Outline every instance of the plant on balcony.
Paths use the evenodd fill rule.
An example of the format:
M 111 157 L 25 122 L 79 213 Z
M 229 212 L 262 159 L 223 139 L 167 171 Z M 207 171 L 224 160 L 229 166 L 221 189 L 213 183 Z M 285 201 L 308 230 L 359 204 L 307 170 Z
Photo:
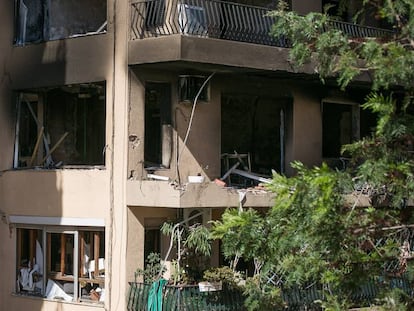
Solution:
M 208 266 L 208 257 L 211 253 L 211 242 L 209 230 L 204 226 L 198 223 L 191 225 L 187 225 L 187 221 L 174 224 L 165 222 L 161 229 L 162 233 L 171 237 L 170 251 L 174 245 L 177 251 L 173 262 L 172 281 L 174 285 L 179 284 L 193 284 L 202 278 L 203 272 Z
M 212 268 L 206 271 L 208 256 L 211 250 L 209 230 L 204 226 L 196 224 L 187 227 L 187 220 L 175 224 L 165 223 L 162 228 L 163 233 L 171 236 L 171 242 L 168 254 L 174 246 L 177 251 L 172 272 L 172 278 L 168 282 L 160 277 L 165 269 L 159 254 L 151 253 L 146 260 L 146 265 L 144 269 L 137 269 L 135 282 L 131 282 L 129 291 L 127 309 L 131 311 L 149 310 L 157 305 L 158 310 L 184 310 L 239 311 L 244 310 L 241 290 L 237 286 L 238 280 L 235 273 L 229 268 Z M 213 283 L 217 281 L 224 283 L 220 290 L 209 286 L 207 291 L 202 291 L 198 282 L 202 280 Z M 136 282 L 139 276 L 143 277 L 144 283 Z
M 166 266 L 162 264 L 160 254 L 151 252 L 148 256 L 145 261 L 145 265 L 144 269 L 138 268 L 135 273 L 135 280 L 136 282 L 138 277 L 142 277 L 144 283 L 148 283 L 149 284 L 154 282 L 158 280 L 166 270 Z

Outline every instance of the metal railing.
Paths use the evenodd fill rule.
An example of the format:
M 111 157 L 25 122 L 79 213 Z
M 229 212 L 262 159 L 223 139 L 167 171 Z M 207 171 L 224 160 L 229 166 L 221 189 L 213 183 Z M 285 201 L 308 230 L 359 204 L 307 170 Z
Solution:
M 365 38 L 369 37 L 376 38 L 384 38 L 392 36 L 394 33 L 393 31 L 386 29 L 377 28 L 373 27 L 360 25 L 347 22 L 337 21 L 332 19 L 329 23 L 331 27 L 341 31 L 349 37 L 352 38 Z
M 182 310 L 191 311 L 199 311 L 203 310 L 216 311 L 242 311 L 246 310 L 244 306 L 244 298 L 242 295 L 241 291 L 223 288 L 223 290 L 206 292 L 200 292 L 198 286 L 178 286 L 166 285 L 162 292 L 162 297 L 163 304 L 162 311 Z M 148 311 L 148 299 L 150 294 L 151 284 L 146 284 L 134 282 L 130 282 L 129 293 L 127 299 L 127 311 Z
M 209 0 L 172 0 L 168 1 L 158 0 L 149 0 L 132 3 L 131 30 L 131 40 L 176 34 L 190 35 L 194 36 L 214 38 L 276 46 L 286 46 L 286 42 L 279 40 L 268 34 L 275 21 L 273 17 L 267 16 L 269 10 L 265 8 L 243 5 L 234 3 Z
M 267 15 L 270 10 L 266 8 L 213 0 L 147 0 L 131 3 L 131 35 L 129 39 L 133 40 L 177 34 L 214 38 L 282 47 L 289 47 L 287 40 L 283 38 L 278 39 L 270 34 L 271 27 L 275 22 L 275 18 Z M 373 37 L 383 37 L 391 35 L 392 31 L 333 20 L 330 25 L 335 28 L 354 38 Z

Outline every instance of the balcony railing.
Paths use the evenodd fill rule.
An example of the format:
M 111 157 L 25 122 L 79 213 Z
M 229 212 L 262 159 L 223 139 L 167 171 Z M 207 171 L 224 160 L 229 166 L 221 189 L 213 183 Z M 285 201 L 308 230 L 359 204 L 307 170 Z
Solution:
M 288 41 L 282 38 L 278 39 L 269 34 L 272 26 L 275 22 L 275 18 L 267 15 L 270 9 L 214 0 L 147 0 L 132 3 L 131 20 L 131 40 L 177 34 L 214 38 L 282 47 L 289 47 Z M 381 29 L 337 21 L 332 21 L 331 26 L 341 30 L 351 37 L 383 37 L 393 33 L 389 31 Z

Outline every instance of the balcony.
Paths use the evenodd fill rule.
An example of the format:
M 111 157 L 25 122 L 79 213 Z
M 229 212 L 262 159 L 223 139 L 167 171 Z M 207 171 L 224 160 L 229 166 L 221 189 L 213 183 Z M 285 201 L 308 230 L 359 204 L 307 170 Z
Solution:
M 179 61 L 219 65 L 266 70 L 292 71 L 290 65 L 286 62 L 287 52 L 285 48 L 289 47 L 289 42 L 284 38 L 276 38 L 270 35 L 271 28 L 275 21 L 275 17 L 267 16 L 270 10 L 266 8 L 212 0 L 147 0 L 131 3 L 131 21 L 129 49 L 129 64 L 132 65 Z M 382 37 L 392 34 L 392 31 L 337 21 L 332 21 L 331 26 L 344 32 L 352 38 L 369 37 Z M 274 65 L 269 69 L 269 63 Z
M 266 15 L 270 11 L 265 8 L 236 4 L 238 3 L 204 0 L 188 0 L 190 1 L 174 0 L 165 2 L 162 0 L 148 0 L 132 3 L 132 9 L 131 40 L 177 34 L 189 35 L 201 37 L 205 37 L 275 46 L 286 47 L 287 43 L 285 40 L 278 40 L 268 34 L 274 22 L 274 18 Z
M 131 40 L 177 34 L 214 38 L 235 41 L 282 47 L 289 47 L 288 41 L 282 38 L 277 39 L 269 34 L 272 26 L 275 22 L 275 18 L 267 15 L 271 11 L 266 8 L 212 0 L 147 0 L 132 3 Z M 383 37 L 393 33 L 388 30 L 337 21 L 332 21 L 331 26 L 342 31 L 352 38 L 371 37 Z

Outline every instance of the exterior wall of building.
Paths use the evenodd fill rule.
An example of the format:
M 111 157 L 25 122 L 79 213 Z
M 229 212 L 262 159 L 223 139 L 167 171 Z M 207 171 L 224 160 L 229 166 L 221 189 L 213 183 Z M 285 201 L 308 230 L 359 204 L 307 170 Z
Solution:
M 288 142 L 286 162 L 289 163 L 295 160 L 301 161 L 310 167 L 321 164 L 322 158 L 322 129 L 321 106 L 321 102 L 322 98 L 317 96 L 311 89 L 301 88 L 294 87 L 293 123 L 291 136 Z M 290 167 L 286 166 L 286 170 L 288 174 L 292 174 L 293 172 Z
M 155 212 L 153 207 L 128 207 L 128 226 L 126 271 L 127 281 L 134 281 L 134 274 L 138 268 L 144 269 L 144 262 L 145 258 L 144 253 L 144 241 L 145 229 L 150 228 L 160 228 L 163 223 L 167 221 L 173 221 L 177 219 L 177 209 L 157 208 Z M 167 251 L 169 241 L 168 237 L 162 236 L 160 254 L 163 260 Z
M 0 189 L 2 189 L 1 203 L 2 211 L 12 215 L 22 215 L 52 217 L 66 217 L 101 218 L 109 222 L 108 206 L 109 198 L 109 181 L 107 170 L 90 169 L 92 170 L 65 170 L 39 171 L 29 170 L 25 171 L 5 172 L 0 179 Z
M 79 303 L 65 303 L 15 295 L 16 283 L 16 235 L 18 224 L 10 223 L 10 216 L 57 217 L 55 218 L 100 219 L 105 224 L 106 290 L 105 308 L 113 310 L 125 310 L 125 256 L 126 208 L 124 202 L 124 185 L 126 177 L 126 154 L 123 147 L 126 133 L 125 116 L 127 98 L 123 95 L 127 86 L 127 73 L 126 50 L 128 39 L 128 4 L 120 4 L 115 8 L 112 1 L 107 1 L 108 24 L 106 33 L 13 47 L 14 19 L 14 1 L 3 1 L 0 5 L 0 15 L 3 25 L 0 30 L 0 40 L 2 44 L 0 57 L 0 212 L 2 219 L 0 225 L 1 241 L 0 245 L 1 265 L 8 268 L 3 270 L 0 292 L 0 308 L 7 306 L 9 310 L 97 310 L 101 309 L 105 306 Z M 100 167 L 87 167 L 72 169 L 30 169 L 12 170 L 16 120 L 16 91 L 94 82 L 106 82 L 105 124 L 106 145 L 104 149 L 105 165 Z M 117 12 L 117 19 L 114 18 L 114 7 Z M 115 41 L 115 34 L 119 37 Z
M 132 74 L 130 96 L 130 114 L 129 134 L 134 140 L 130 139 L 129 148 L 129 176 L 135 180 L 146 179 L 146 175 L 143 169 L 144 141 L 144 131 L 145 81 L 160 81 L 169 82 L 172 88 L 173 136 L 171 163 L 169 169 L 161 168 L 154 173 L 187 183 L 187 176 L 200 174 L 211 180 L 221 177 L 222 173 L 220 154 L 227 151 L 221 150 L 221 140 L 223 135 L 228 135 L 235 138 L 243 133 L 236 132 L 222 133 L 221 124 L 222 120 L 221 111 L 225 94 L 235 95 L 249 99 L 265 98 L 273 102 L 276 110 L 280 104 L 291 106 L 286 112 L 286 145 L 285 168 L 293 160 L 300 160 L 309 165 L 320 164 L 322 139 L 321 126 L 320 103 L 322 99 L 321 95 L 313 95 L 316 89 L 307 87 L 305 83 L 301 83 L 304 87 L 297 88 L 294 82 L 288 82 L 279 78 L 262 78 L 250 76 L 222 74 L 218 72 L 210 81 L 210 100 L 206 103 L 201 102 L 197 104 L 186 146 L 182 147 L 188 126 L 192 107 L 191 103 L 179 103 L 177 91 L 177 80 L 180 73 L 186 72 L 184 68 L 180 71 L 164 71 L 161 75 L 157 70 L 147 71 L 137 69 L 138 75 Z M 177 173 L 177 152 L 181 152 L 179 167 L 179 179 Z M 251 150 L 236 150 L 240 152 L 248 152 Z M 275 145 L 274 150 L 268 152 L 278 152 Z M 206 78 L 211 73 L 203 73 Z M 274 121 L 278 123 L 278 115 Z M 244 124 L 248 127 L 252 124 Z

